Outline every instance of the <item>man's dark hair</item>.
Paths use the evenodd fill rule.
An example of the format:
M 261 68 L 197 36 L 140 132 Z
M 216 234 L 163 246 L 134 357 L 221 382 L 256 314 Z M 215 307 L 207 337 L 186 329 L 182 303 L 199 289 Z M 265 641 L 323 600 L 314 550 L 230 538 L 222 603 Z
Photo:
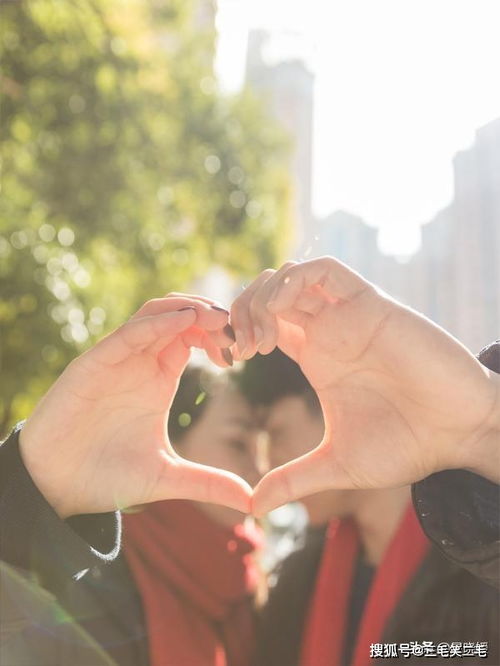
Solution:
M 297 363 L 277 348 L 268 355 L 257 354 L 245 363 L 244 368 L 236 375 L 237 382 L 242 393 L 250 403 L 256 406 L 270 406 L 282 398 L 291 397 L 299 397 L 303 399 L 312 413 L 321 413 L 321 409 L 317 395 Z

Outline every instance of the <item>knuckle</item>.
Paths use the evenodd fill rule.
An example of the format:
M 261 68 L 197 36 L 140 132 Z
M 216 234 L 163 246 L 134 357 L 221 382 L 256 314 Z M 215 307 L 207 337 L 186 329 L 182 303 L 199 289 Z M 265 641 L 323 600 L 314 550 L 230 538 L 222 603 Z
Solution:
M 336 259 L 333 256 L 329 255 L 324 255 L 318 259 L 318 265 L 323 266 L 327 268 L 330 268 L 338 263 Z
M 252 317 L 265 315 L 265 310 L 262 302 L 262 298 L 259 298 L 259 294 L 255 294 L 251 300 L 249 306 L 250 313 Z

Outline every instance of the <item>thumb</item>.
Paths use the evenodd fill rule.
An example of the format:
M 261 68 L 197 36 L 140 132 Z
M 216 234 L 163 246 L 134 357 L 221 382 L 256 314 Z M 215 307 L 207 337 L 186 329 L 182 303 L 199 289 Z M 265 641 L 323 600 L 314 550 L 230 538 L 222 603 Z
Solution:
M 331 457 L 331 451 L 322 443 L 317 448 L 306 454 L 268 472 L 255 487 L 252 500 L 252 513 L 257 517 L 261 517 L 268 512 L 284 504 L 295 501 L 312 494 L 338 486 L 340 479 L 336 479 L 335 464 Z
M 154 493 L 155 497 L 152 501 L 157 501 L 165 499 L 186 499 L 223 505 L 244 513 L 250 513 L 252 489 L 241 477 L 228 471 L 195 463 L 178 457 L 174 459 L 169 458 L 164 472 L 158 480 Z

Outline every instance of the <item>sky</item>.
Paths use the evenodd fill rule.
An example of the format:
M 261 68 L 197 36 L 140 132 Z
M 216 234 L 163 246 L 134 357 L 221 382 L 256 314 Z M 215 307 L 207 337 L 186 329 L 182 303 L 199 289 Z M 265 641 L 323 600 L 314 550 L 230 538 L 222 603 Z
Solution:
M 221 87 L 230 92 L 242 84 L 248 31 L 253 28 L 265 28 L 273 33 L 272 60 L 301 56 L 315 76 L 315 96 L 313 165 L 313 210 L 321 217 L 341 208 L 355 214 L 380 230 L 379 243 L 383 252 L 406 255 L 418 249 L 419 228 L 452 200 L 453 191 L 452 156 L 473 144 L 475 129 L 500 116 L 500 0 L 266 0 L 219 0 L 218 18 L 219 47 L 216 65 Z

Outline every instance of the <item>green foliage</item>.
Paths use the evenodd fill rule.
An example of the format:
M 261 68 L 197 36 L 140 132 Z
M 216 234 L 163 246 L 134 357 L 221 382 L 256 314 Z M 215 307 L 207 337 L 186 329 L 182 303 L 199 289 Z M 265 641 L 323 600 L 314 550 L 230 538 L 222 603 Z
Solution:
M 2 192 L 0 214 L 0 372 L 0 434 L 28 411 L 69 360 L 128 317 L 142 301 L 177 289 L 185 290 L 213 264 L 221 265 L 237 276 L 247 277 L 279 260 L 286 229 L 290 188 L 286 168 L 287 140 L 255 99 L 248 93 L 226 98 L 218 93 L 212 70 L 215 35 L 209 21 L 200 24 L 198 2 L 181 0 L 82 0 L 77 2 L 35 0 L 2 4 L 0 59 L 2 63 Z

